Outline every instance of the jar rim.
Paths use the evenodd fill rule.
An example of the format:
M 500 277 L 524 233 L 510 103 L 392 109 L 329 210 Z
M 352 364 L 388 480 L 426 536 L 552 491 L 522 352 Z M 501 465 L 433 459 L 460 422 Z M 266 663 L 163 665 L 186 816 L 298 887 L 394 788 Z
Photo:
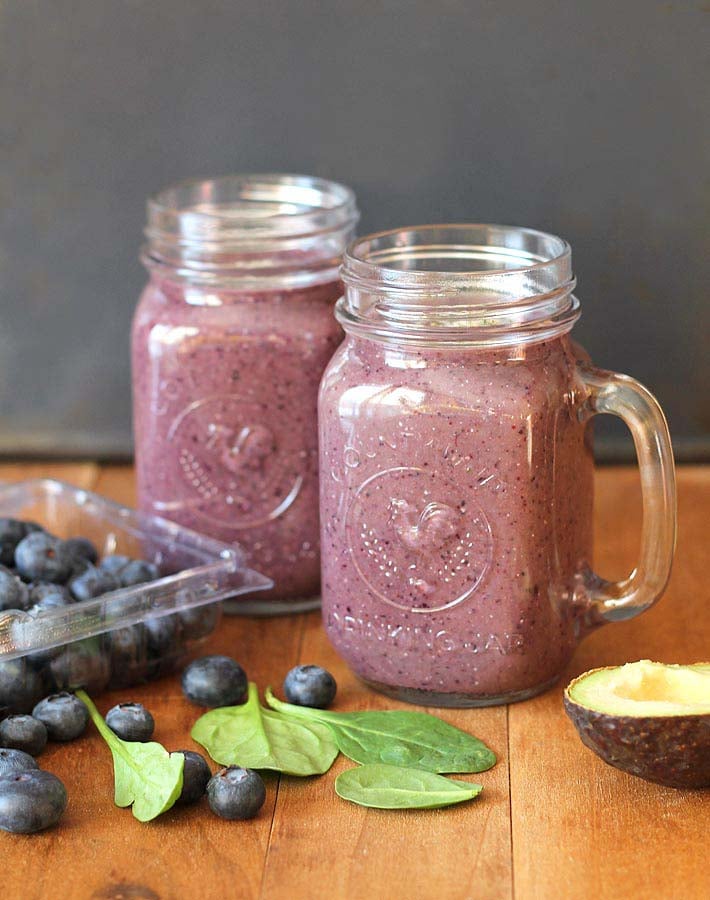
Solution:
M 442 223 L 390 229 L 355 238 L 345 251 L 342 272 L 344 282 L 369 281 L 403 289 L 421 287 L 428 289 L 459 291 L 484 286 L 485 279 L 502 277 L 517 280 L 529 273 L 539 273 L 545 269 L 563 280 L 571 275 L 571 245 L 561 237 L 532 228 L 482 223 Z M 393 261 L 407 262 L 424 259 L 435 260 L 491 262 L 496 264 L 468 268 L 401 266 L 387 265 Z
M 336 280 L 344 249 L 353 236 L 359 215 L 354 192 L 344 185 L 313 176 L 268 173 L 224 175 L 212 178 L 181 181 L 152 195 L 147 202 L 146 244 L 142 252 L 142 259 L 147 268 L 161 278 L 216 288 L 263 291 L 296 289 Z
M 336 314 L 345 329 L 378 339 L 433 344 L 501 345 L 540 340 L 569 331 L 579 316 L 579 303 L 572 294 L 575 284 L 571 261 L 571 247 L 566 240 L 536 229 L 490 224 L 430 224 L 384 231 L 355 239 L 347 248 L 341 270 L 346 293 L 336 306 Z
M 255 241 L 286 239 L 310 236 L 354 224 L 358 217 L 354 192 L 346 185 L 313 176 L 282 173 L 227 174 L 205 179 L 198 178 L 187 179 L 160 190 L 147 198 L 147 239 L 170 236 L 187 244 L 193 241 L 250 245 Z

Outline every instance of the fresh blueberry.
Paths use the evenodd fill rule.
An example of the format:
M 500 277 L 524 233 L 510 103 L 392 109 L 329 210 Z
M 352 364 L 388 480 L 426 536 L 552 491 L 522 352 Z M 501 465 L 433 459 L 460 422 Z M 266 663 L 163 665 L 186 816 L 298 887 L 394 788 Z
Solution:
M 248 685 L 246 673 L 238 663 L 229 657 L 220 655 L 213 655 L 200 658 L 187 665 L 182 676 L 182 689 L 188 700 L 200 706 L 219 707 L 235 705 L 243 702 L 246 696 Z
M 221 770 L 210 779 L 207 786 L 207 794 L 210 807 L 214 813 L 222 818 L 231 820 L 253 818 L 264 804 L 266 797 L 265 785 L 258 773 L 252 770 L 233 766 Z
M 177 803 L 184 804 L 194 803 L 204 795 L 212 773 L 204 757 L 199 753 L 188 750 L 180 750 L 185 759 L 183 774 L 183 787 Z
M 184 640 L 198 640 L 212 633 L 217 626 L 221 613 L 221 604 L 216 603 L 184 610 L 178 614 L 182 627 Z
M 45 528 L 39 524 L 33 521 L 28 520 L 23 523 L 27 534 L 38 532 L 46 532 Z
M 175 647 L 178 641 L 179 633 L 179 621 L 176 614 L 157 617 L 151 617 L 145 620 L 144 625 L 147 637 L 147 646 L 150 653 L 153 657 L 160 658 Z
M 63 783 L 51 773 L 39 770 L 33 770 L 0 776 L 0 829 L 13 833 L 28 834 L 40 831 L 57 824 L 67 805 L 67 794 Z
M 110 573 L 91 566 L 84 571 L 70 580 L 69 588 L 74 599 L 79 602 L 96 598 L 117 589 L 119 585 L 115 577 Z
M 140 703 L 123 703 L 115 706 L 107 713 L 105 719 L 107 724 L 119 738 L 126 741 L 137 742 L 149 742 L 154 732 L 155 724 L 152 714 Z
M 31 605 L 30 592 L 26 584 L 12 572 L 4 566 L 0 566 L 0 612 L 11 610 L 25 610 Z
M 18 713 L 25 713 L 30 712 L 34 706 L 46 693 L 45 683 L 42 675 L 29 665 L 25 658 L 0 661 L 0 706 L 4 706 Z
M 37 770 L 39 767 L 35 759 L 27 753 L 21 750 L 6 748 L 0 749 L 0 777 L 6 775 L 18 772 L 32 770 Z
M 66 549 L 64 542 L 53 536 L 43 532 L 33 532 L 23 539 L 17 546 L 15 553 L 15 564 L 21 576 L 30 580 L 47 581 L 59 584 L 66 583 L 72 572 L 72 557 Z
M 11 567 L 14 563 L 14 558 L 15 550 L 20 541 L 27 535 L 28 531 L 25 523 L 16 519 L 4 517 L 0 519 L 0 564 Z
M 114 554 L 103 557 L 99 564 L 99 568 L 105 571 L 117 576 L 120 572 L 131 560 L 130 558 L 124 555 Z
M 30 598 L 37 596 L 41 598 L 28 609 L 27 613 L 30 617 L 35 618 L 50 610 L 66 607 L 71 601 L 70 595 L 64 586 L 35 583 L 30 588 Z M 47 649 L 32 651 L 26 654 L 24 658 L 36 669 L 40 669 L 62 652 L 62 645 Z M 40 588 L 47 588 L 47 591 L 41 591 Z
M 53 659 L 60 655 L 62 651 L 62 645 L 44 649 L 27 652 L 22 658 L 29 665 L 38 672 L 42 673 L 46 665 Z M 34 619 L 49 609 L 54 608 L 54 602 L 58 602 L 60 598 L 54 597 L 48 597 L 43 603 L 32 607 L 27 611 L 27 615 Z M 26 622 L 14 622 L 12 628 L 11 634 L 14 640 L 16 633 L 15 629 L 18 629 L 21 635 L 20 640 L 24 641 L 26 639 L 24 630 L 26 626 Z M 40 629 L 43 628 L 42 624 L 35 626 Z
M 65 541 L 65 547 L 71 556 L 75 564 L 87 563 L 94 566 L 98 560 L 98 552 L 94 544 L 86 538 L 82 537 L 74 537 Z
M 108 635 L 110 642 L 110 650 L 111 686 L 115 688 L 126 687 L 139 681 L 146 667 L 147 650 L 146 645 L 146 631 L 142 624 L 136 624 L 115 630 Z
M 73 694 L 62 692 L 48 697 L 39 702 L 33 710 L 32 716 L 43 723 L 47 731 L 48 739 L 55 741 L 72 741 L 84 733 L 89 720 L 88 710 L 84 703 Z
M 150 562 L 142 560 L 131 560 L 117 573 L 122 587 L 129 587 L 149 582 L 157 579 L 161 576 L 158 567 L 154 564 Z
M 327 670 L 315 665 L 300 665 L 290 670 L 284 681 L 283 688 L 286 699 L 291 703 L 296 705 L 322 709 L 328 707 L 332 702 L 336 694 L 337 686 L 335 679 Z
M 30 715 L 13 715 L 0 722 L 0 746 L 13 749 L 21 750 L 33 756 L 39 755 L 45 748 L 47 741 L 47 731 L 44 724 Z
M 69 590 L 66 586 L 43 582 L 33 582 L 29 584 L 29 595 L 31 606 L 45 608 L 54 608 L 72 603 L 73 599 Z
M 58 656 L 50 661 L 49 668 L 52 684 L 55 691 L 84 689 L 91 695 L 98 694 L 106 688 L 110 677 L 110 663 L 108 651 L 108 644 L 105 634 L 96 637 L 83 639 L 64 646 Z

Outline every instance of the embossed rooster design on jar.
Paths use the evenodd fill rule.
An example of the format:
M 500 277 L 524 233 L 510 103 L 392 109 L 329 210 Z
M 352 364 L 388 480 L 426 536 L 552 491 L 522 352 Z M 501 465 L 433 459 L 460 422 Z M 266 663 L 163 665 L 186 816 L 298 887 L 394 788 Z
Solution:
M 323 617 L 330 640 L 359 676 L 378 689 L 404 700 L 433 705 L 482 705 L 525 699 L 552 684 L 569 660 L 579 639 L 594 626 L 638 613 L 660 597 L 670 570 L 675 529 L 674 480 L 670 442 L 662 412 L 648 391 L 632 379 L 595 369 L 569 333 L 579 315 L 568 245 L 560 238 L 525 229 L 481 225 L 422 227 L 378 234 L 356 241 L 346 253 L 343 269 L 345 295 L 335 307 L 347 336 L 324 373 L 319 399 Z M 599 411 L 622 416 L 634 434 L 642 466 L 646 519 L 640 564 L 627 580 L 608 583 L 591 571 L 593 470 L 590 418 Z
M 183 183 L 156 195 L 148 203 L 147 245 L 142 256 L 151 276 L 135 314 L 132 339 L 136 464 L 140 507 L 227 542 L 237 542 L 248 552 L 251 566 L 274 580 L 274 589 L 226 605 L 229 612 L 270 614 L 309 608 L 319 603 L 318 463 L 316 410 L 318 383 L 324 368 L 343 336 L 333 316 L 333 304 L 342 291 L 337 270 L 345 244 L 352 236 L 357 215 L 353 193 L 343 186 L 313 178 L 281 175 L 253 175 Z
M 415 552 L 425 552 L 428 548 L 433 552 L 438 551 L 446 540 L 456 534 L 458 521 L 460 514 L 450 506 L 436 501 L 429 501 L 421 512 L 405 499 L 392 498 L 389 505 L 390 519 L 400 540 Z

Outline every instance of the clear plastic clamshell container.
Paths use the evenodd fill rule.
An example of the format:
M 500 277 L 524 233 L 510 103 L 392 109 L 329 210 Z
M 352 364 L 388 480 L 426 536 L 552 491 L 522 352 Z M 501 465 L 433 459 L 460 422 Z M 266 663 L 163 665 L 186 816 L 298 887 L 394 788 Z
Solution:
M 273 582 L 247 567 L 241 549 L 208 538 L 163 519 L 138 512 L 81 489 L 54 480 L 41 479 L 0 486 L 0 516 L 33 521 L 61 539 L 84 536 L 94 543 L 102 557 L 113 553 L 147 560 L 159 567 L 160 579 L 112 591 L 97 598 L 31 614 L 23 611 L 0 612 L 0 710 L 27 711 L 41 698 L 55 691 L 83 687 L 95 695 L 104 689 L 129 686 L 169 672 L 182 662 L 195 644 L 213 632 L 220 620 L 222 599 L 273 587 Z

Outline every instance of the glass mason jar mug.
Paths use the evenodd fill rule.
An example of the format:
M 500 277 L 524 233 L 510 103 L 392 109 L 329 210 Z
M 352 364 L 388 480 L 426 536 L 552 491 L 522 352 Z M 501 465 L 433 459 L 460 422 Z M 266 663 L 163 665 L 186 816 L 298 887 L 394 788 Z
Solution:
M 348 188 L 315 178 L 281 175 L 247 175 L 181 183 L 149 199 L 147 241 L 142 258 L 151 275 L 134 316 L 132 343 L 135 446 L 139 507 L 221 540 L 239 542 L 250 555 L 250 565 L 274 581 L 274 589 L 225 605 L 229 612 L 271 613 L 304 609 L 319 604 L 319 558 L 316 405 L 319 379 L 343 334 L 333 315 L 333 304 L 342 292 L 338 270 L 344 248 L 353 235 L 357 216 L 354 196 Z
M 568 244 L 559 238 L 527 229 L 480 225 L 411 228 L 362 238 L 348 249 L 342 270 L 345 292 L 335 311 L 347 335 L 325 372 L 319 395 L 323 620 L 332 643 L 360 677 L 377 689 L 407 701 L 444 706 L 486 705 L 523 699 L 547 688 L 557 679 L 581 637 L 593 627 L 639 614 L 659 598 L 669 577 L 675 538 L 675 483 L 670 438 L 661 408 L 647 390 L 631 378 L 595 369 L 569 333 L 579 315 Z M 609 583 L 591 570 L 593 475 L 590 418 L 599 412 L 621 416 L 632 432 L 640 464 L 644 509 L 642 548 L 638 568 L 623 582 Z

